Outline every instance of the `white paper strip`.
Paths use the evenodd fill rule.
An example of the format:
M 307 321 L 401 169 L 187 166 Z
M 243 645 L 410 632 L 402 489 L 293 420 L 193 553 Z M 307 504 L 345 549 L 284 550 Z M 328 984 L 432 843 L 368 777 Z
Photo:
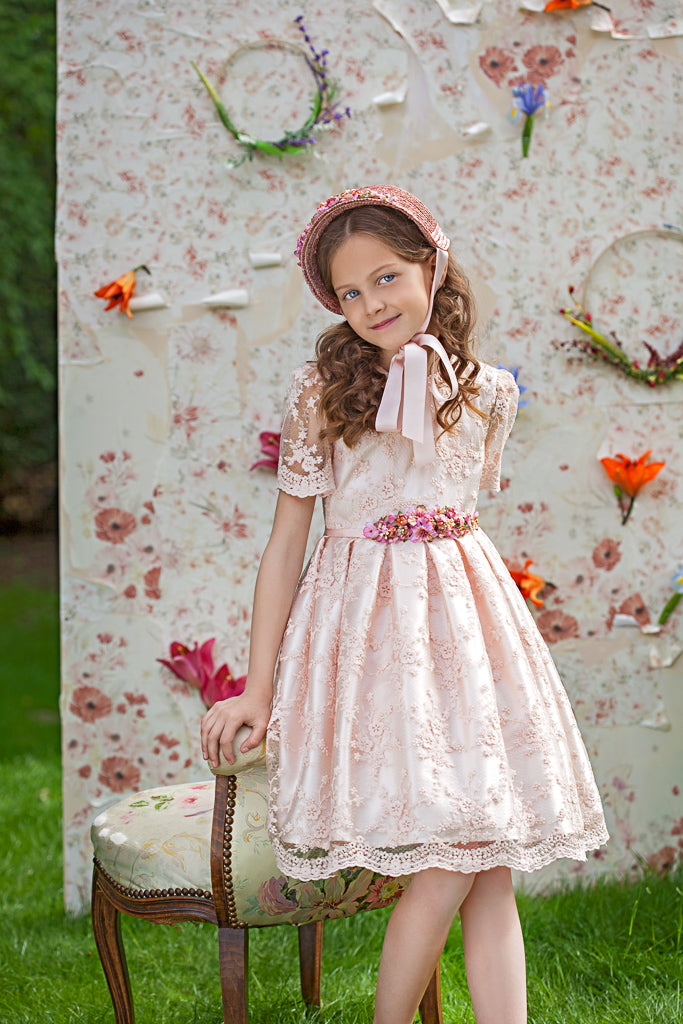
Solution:
M 601 32 L 608 32 L 614 35 L 614 23 L 610 13 L 606 10 L 590 7 L 591 13 L 590 27 L 592 31 Z M 620 37 L 625 38 L 633 38 L 630 34 L 626 32 Z
M 229 289 L 206 297 L 200 300 L 202 304 L 212 308 L 228 307 L 229 308 L 243 308 L 249 305 L 249 292 L 245 289 Z
M 255 269 L 259 269 L 281 265 L 282 261 L 282 257 L 280 253 L 255 252 L 249 252 L 249 259 L 251 264 Z
M 620 613 L 616 613 L 612 622 L 613 627 L 632 627 L 639 628 L 642 634 L 655 635 L 661 632 L 661 626 L 655 623 L 649 623 L 641 626 L 634 616 Z
M 157 292 L 153 292 L 145 294 L 133 296 L 129 303 L 129 309 L 133 312 L 139 312 L 165 308 L 169 305 L 161 294 Z
M 620 613 L 617 613 L 614 617 L 612 625 L 615 627 L 631 627 L 640 628 L 638 623 L 634 616 Z
M 455 2 L 450 2 L 450 0 L 437 0 L 438 5 L 442 10 L 448 20 L 453 24 L 473 24 L 477 19 L 481 11 L 483 3 L 471 4 Z
M 406 95 L 406 86 L 404 85 L 400 90 L 388 91 L 373 98 L 373 102 L 377 107 L 384 108 L 397 105 L 404 102 Z
M 480 121 L 481 122 L 476 122 L 466 125 L 461 128 L 461 134 L 466 137 L 471 136 L 480 136 L 487 133 L 491 130 L 490 124 Z

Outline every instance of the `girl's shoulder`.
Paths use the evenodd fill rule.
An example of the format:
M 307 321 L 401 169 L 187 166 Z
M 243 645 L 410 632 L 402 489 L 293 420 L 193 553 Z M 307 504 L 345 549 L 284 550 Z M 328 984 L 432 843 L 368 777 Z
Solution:
M 515 378 L 511 372 L 502 366 L 496 367 L 482 362 L 476 379 L 479 390 L 481 407 L 490 412 L 495 405 L 512 403 L 517 401 L 519 391 Z
M 317 385 L 322 386 L 322 379 L 316 361 L 308 361 L 294 369 L 290 378 L 290 388 L 292 385 L 303 386 L 313 386 Z
M 322 391 L 323 381 L 315 361 L 309 361 L 299 366 L 292 372 L 287 389 L 285 404 L 289 407 L 317 405 Z

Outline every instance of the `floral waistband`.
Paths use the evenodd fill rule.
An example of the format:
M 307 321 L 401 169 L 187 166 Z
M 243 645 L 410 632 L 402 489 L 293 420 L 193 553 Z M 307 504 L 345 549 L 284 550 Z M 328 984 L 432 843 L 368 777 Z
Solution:
M 461 513 L 452 507 L 439 507 L 427 510 L 424 506 L 417 506 L 399 512 L 387 514 L 374 522 L 369 522 L 361 529 L 330 529 L 326 531 L 326 536 L 339 537 L 362 537 L 382 543 L 395 543 L 401 541 L 430 541 L 442 539 L 458 538 L 478 528 L 478 515 Z

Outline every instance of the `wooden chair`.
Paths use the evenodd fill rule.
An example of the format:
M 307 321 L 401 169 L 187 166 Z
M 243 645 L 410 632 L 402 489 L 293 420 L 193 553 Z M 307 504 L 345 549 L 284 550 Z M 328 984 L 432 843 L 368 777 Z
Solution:
M 209 921 L 217 925 L 224 1024 L 248 1024 L 248 940 L 251 927 L 297 924 L 302 997 L 307 1007 L 319 1007 L 323 928 L 323 920 L 388 905 L 398 897 L 410 878 L 388 879 L 364 868 L 345 871 L 321 882 L 303 883 L 279 874 L 265 829 L 267 788 L 263 749 L 237 756 L 236 765 L 219 765 L 215 780 L 151 789 L 128 797 L 99 815 L 93 824 L 94 866 L 92 893 L 92 921 L 95 940 L 112 999 L 116 1024 L 134 1024 L 133 1002 L 121 931 L 121 913 L 169 925 L 187 921 Z M 419 1007 L 422 1024 L 443 1024 L 438 966 Z M 245 735 L 237 733 L 235 752 Z

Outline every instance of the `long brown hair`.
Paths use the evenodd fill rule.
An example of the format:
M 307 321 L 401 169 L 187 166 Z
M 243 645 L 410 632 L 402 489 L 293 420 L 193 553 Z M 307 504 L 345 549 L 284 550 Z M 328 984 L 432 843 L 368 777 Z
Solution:
M 364 340 L 345 322 L 328 327 L 316 341 L 317 366 L 323 380 L 320 408 L 325 424 L 321 432 L 321 439 L 331 441 L 342 438 L 347 445 L 354 446 L 365 431 L 373 427 L 386 379 L 381 369 L 379 348 Z M 475 315 L 474 297 L 463 271 L 450 252 L 444 283 L 436 292 L 428 331 L 437 335 L 449 356 L 453 357 L 453 367 L 459 382 L 458 394 L 438 407 L 436 417 L 443 432 L 451 429 L 461 416 L 463 406 L 480 413 L 473 402 L 479 391 L 476 379 L 481 366 L 470 348 Z M 324 232 L 318 244 L 317 257 L 319 271 L 327 289 L 332 293 L 331 262 L 340 245 L 353 234 L 362 233 L 378 239 L 402 258 L 410 262 L 427 262 L 436 251 L 414 222 L 400 211 L 385 207 L 365 206 L 353 209 L 335 219 Z M 449 383 L 439 360 L 439 373 L 444 383 Z

